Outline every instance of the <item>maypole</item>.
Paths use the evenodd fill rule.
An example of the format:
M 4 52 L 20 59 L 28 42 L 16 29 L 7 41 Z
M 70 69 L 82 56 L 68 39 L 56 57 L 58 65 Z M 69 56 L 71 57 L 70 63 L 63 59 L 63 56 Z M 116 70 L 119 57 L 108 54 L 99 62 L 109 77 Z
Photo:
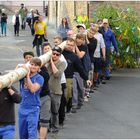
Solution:
M 18 81 L 26 76 L 28 72 L 28 70 L 22 67 L 17 68 L 19 69 L 14 70 L 11 72 L 9 72 L 9 73 L 2 76 L 0 76 L 0 89 L 2 89 L 6 87 L 12 83 L 14 83 Z M 47 52 L 47 53 L 40 56 L 39 59 L 41 60 L 42 64 L 43 65 L 44 65 L 48 62 L 49 62 L 50 59 L 52 54 L 52 51 L 51 51 Z M 63 50 L 65 46 L 61 46 L 60 44 L 60 48 Z M 28 63 L 24 64 L 27 66 L 28 69 L 29 65 Z

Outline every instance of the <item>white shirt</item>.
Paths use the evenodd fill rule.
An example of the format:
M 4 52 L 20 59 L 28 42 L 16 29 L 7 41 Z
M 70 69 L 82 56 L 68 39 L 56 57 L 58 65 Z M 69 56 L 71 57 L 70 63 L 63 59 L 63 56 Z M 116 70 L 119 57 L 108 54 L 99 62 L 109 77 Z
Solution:
M 13 25 L 15 25 L 16 21 L 16 15 L 13 15 L 12 20 Z M 22 22 L 20 14 L 19 17 L 19 22 L 21 25 Z
M 96 58 L 100 58 L 101 56 L 101 51 L 100 53 L 101 49 L 101 48 L 105 48 L 105 45 L 103 37 L 101 33 L 97 32 L 94 36 L 97 40 L 97 45 L 96 49 L 94 53 L 94 57 Z
M 64 72 L 63 73 L 61 79 L 61 84 L 64 83 L 66 83 L 66 78 Z M 64 56 L 63 55 L 62 53 L 60 59 L 60 60 L 65 62 L 66 64 L 65 70 L 67 68 L 67 64 L 68 65 L 66 60 Z

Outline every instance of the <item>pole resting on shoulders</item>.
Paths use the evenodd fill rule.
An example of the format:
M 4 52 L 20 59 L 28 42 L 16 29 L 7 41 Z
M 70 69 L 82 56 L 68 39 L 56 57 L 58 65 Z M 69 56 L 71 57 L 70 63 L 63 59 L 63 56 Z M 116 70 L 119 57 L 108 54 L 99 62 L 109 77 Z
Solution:
M 22 67 L 21 67 L 17 69 L 12 71 L 13 72 L 10 72 L 7 74 L 0 76 L 0 90 L 6 87 L 12 83 L 14 83 L 18 81 L 26 76 L 28 72 L 28 70 Z M 47 52 L 47 53 L 40 56 L 39 59 L 41 60 L 42 64 L 43 65 L 44 65 L 51 59 L 52 51 L 51 51 Z M 65 47 L 66 46 L 61 46 L 60 44 L 60 47 L 63 51 Z M 26 66 L 29 67 L 29 63 L 26 63 Z

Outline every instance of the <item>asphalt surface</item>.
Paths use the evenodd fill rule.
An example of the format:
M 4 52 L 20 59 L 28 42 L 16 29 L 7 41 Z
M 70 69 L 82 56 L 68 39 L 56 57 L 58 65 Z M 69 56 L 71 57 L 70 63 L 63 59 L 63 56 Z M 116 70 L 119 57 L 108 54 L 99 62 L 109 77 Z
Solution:
M 91 93 L 91 98 L 89 102 L 85 102 L 81 109 L 76 112 L 78 113 L 67 115 L 65 123 L 64 128 L 60 130 L 60 131 L 56 137 L 54 137 L 49 132 L 48 138 L 73 139 L 91 139 L 89 138 L 96 139 L 105 138 L 109 139 L 120 138 L 118 139 L 140 138 L 140 69 L 118 69 L 112 73 L 112 78 L 104 85 L 100 85 L 98 89 L 92 94 Z M 7 37 L 0 37 L 0 72 L 6 73 L 15 68 L 18 63 L 23 63 L 22 51 L 29 50 L 36 52 L 32 47 L 33 36 L 31 36 L 28 26 L 25 31 L 20 31 L 20 37 L 14 37 L 13 30 L 13 26 L 12 26 L 9 17 L 8 32 Z M 48 33 L 49 31 L 48 37 L 51 43 L 54 35 L 56 31 L 48 25 Z M 17 114 L 18 106 L 16 106 L 16 134 L 15 139 L 19 138 L 18 135 Z M 19 86 L 18 82 L 14 84 L 19 91 Z

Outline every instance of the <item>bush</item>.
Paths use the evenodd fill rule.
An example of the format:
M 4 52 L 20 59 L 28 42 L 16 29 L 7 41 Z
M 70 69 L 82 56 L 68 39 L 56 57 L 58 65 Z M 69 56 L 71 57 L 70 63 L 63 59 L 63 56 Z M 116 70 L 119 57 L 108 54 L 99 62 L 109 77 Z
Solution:
M 109 20 L 110 26 L 114 32 L 115 33 L 118 44 L 118 45 L 120 52 L 120 60 L 119 67 L 121 67 L 134 68 L 138 66 L 138 58 L 140 55 L 140 26 L 138 20 L 134 11 L 131 7 L 129 7 L 125 9 L 114 8 L 110 3 L 110 5 L 106 5 L 106 4 L 97 8 L 96 11 L 93 11 L 94 15 L 94 19 L 92 19 L 96 21 L 99 19 L 108 18 Z

